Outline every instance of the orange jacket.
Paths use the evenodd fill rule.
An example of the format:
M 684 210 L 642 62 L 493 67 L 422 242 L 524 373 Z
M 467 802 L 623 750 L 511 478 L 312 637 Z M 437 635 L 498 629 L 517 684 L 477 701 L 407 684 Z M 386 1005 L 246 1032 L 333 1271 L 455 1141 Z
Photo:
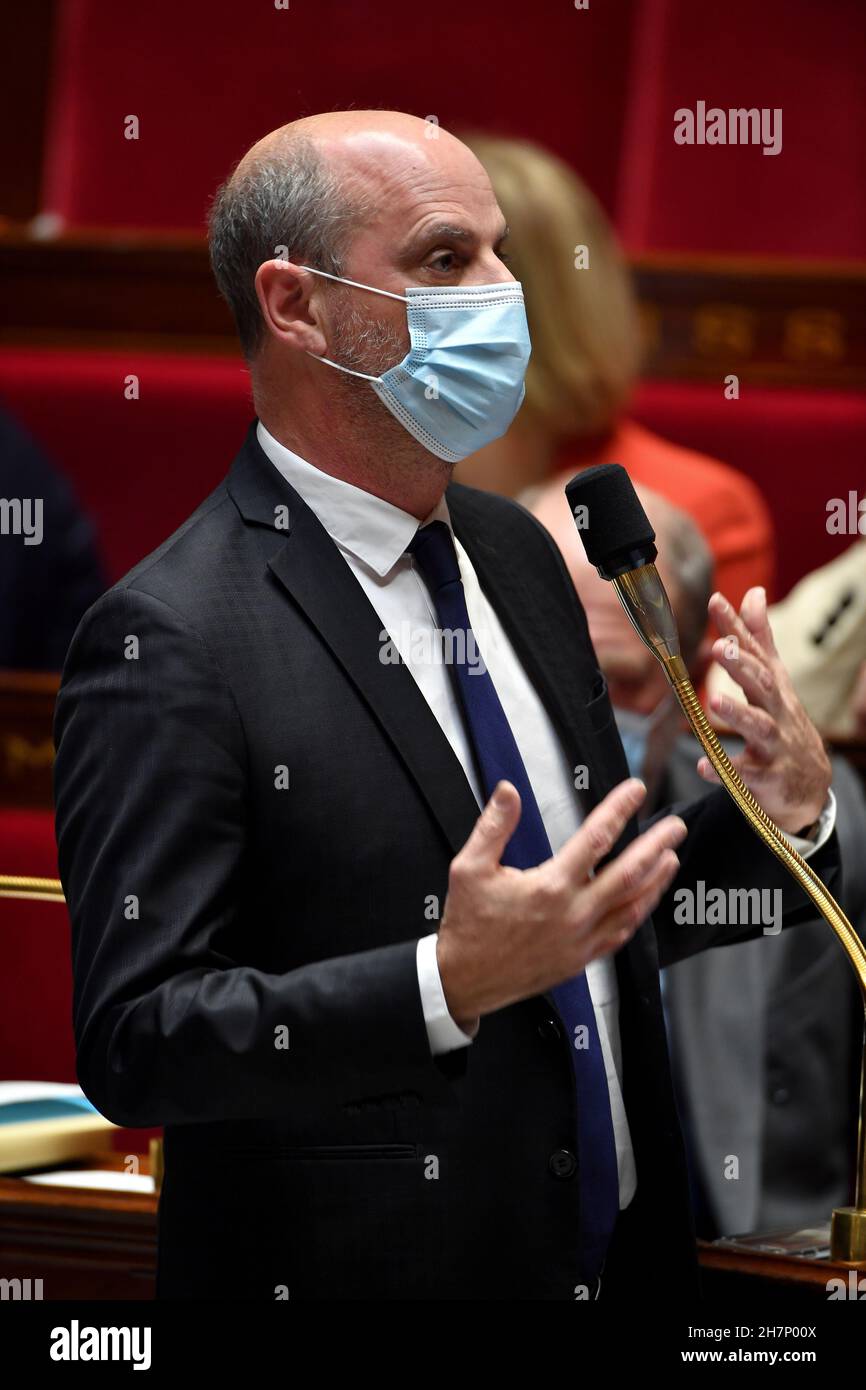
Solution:
M 745 475 L 726 464 L 663 439 L 630 419 L 619 424 L 613 436 L 592 457 L 580 448 L 563 448 L 557 460 L 557 474 L 538 499 L 538 507 L 547 491 L 561 491 L 568 479 L 582 468 L 604 462 L 621 463 L 634 481 L 654 490 L 694 518 L 711 549 L 716 563 L 715 585 L 738 608 L 748 587 L 762 584 L 772 599 L 775 562 L 774 528 L 766 502 L 756 485 Z

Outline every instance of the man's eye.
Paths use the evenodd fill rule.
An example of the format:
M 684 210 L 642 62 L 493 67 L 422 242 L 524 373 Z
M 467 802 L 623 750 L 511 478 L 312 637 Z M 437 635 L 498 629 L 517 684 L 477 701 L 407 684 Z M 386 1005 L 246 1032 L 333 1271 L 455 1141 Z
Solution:
M 453 252 L 448 251 L 436 254 L 429 264 L 429 268 L 436 269 L 446 273 L 456 269 L 457 259 Z

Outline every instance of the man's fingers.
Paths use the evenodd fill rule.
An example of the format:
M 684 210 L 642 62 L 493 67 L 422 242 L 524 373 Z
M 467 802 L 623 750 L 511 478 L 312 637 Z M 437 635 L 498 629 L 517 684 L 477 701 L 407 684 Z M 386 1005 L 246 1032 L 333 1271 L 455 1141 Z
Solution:
M 739 644 L 745 651 L 761 656 L 767 654 L 757 635 L 752 632 L 727 598 L 718 591 L 711 596 L 708 606 L 709 613 L 721 634 L 736 637 Z
M 643 883 L 639 892 L 626 902 L 618 905 L 605 915 L 592 932 L 589 943 L 593 959 L 617 949 L 627 941 L 654 910 L 678 872 L 680 862 L 673 850 L 666 850 L 657 859 L 650 877 Z
M 749 589 L 743 599 L 741 606 L 741 616 L 746 625 L 769 654 L 778 655 L 769 619 L 766 590 L 761 586 L 756 586 Z
M 506 846 L 520 819 L 521 805 L 519 793 L 510 782 L 500 780 L 482 811 L 467 841 L 454 861 L 473 871 L 498 864 Z
M 753 705 L 748 705 L 723 694 L 714 696 L 710 700 L 712 709 L 723 719 L 729 727 L 741 735 L 750 748 L 769 760 L 779 747 L 779 728 L 777 722 L 768 712 Z
M 646 785 L 637 778 L 629 778 L 615 787 L 590 813 L 580 827 L 555 856 L 558 865 L 573 884 L 583 883 L 591 870 L 616 844 L 626 825 L 642 804 L 646 795 Z
M 765 655 L 754 655 L 740 648 L 736 654 L 728 649 L 725 639 L 721 638 L 713 644 L 713 657 L 743 690 L 749 702 L 775 715 L 782 709 L 782 698 L 775 674 L 768 664 Z
M 667 851 L 673 851 L 687 835 L 687 827 L 679 817 L 667 816 L 640 836 L 598 874 L 588 889 L 591 915 L 597 920 L 616 909 L 617 905 L 634 897 L 653 876 L 661 856 Z
M 750 750 L 746 750 L 730 759 L 731 764 L 750 789 L 755 791 L 763 785 L 773 785 L 778 776 L 771 764 L 757 761 Z M 697 770 L 702 779 L 712 784 L 721 784 L 721 780 L 707 757 L 703 756 L 698 760 Z
M 697 765 L 697 770 L 702 779 L 714 785 L 721 785 L 721 780 L 706 755 L 699 758 Z

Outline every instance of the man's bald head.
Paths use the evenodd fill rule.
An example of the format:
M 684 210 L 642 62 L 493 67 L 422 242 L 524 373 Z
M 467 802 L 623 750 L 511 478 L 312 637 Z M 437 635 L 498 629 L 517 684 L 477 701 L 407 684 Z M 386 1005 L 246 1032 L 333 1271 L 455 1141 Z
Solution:
M 463 157 L 476 163 L 475 158 L 461 142 L 433 122 L 403 112 L 383 110 L 352 110 L 316 114 L 302 118 L 274 130 L 255 143 L 239 162 L 235 172 L 241 173 L 266 159 L 291 159 L 293 146 L 303 141 L 314 147 L 321 159 L 348 181 L 355 175 L 360 183 L 387 172 L 393 161 L 398 164 L 406 158 L 432 160 L 431 143 L 441 141 Z
M 233 311 L 244 357 L 253 358 L 264 337 L 264 324 L 255 287 L 256 272 L 263 262 L 281 255 L 338 276 L 343 272 L 342 257 L 344 245 L 353 228 L 362 222 L 368 209 L 323 158 L 314 140 L 298 131 L 303 121 L 276 130 L 252 147 L 216 194 L 208 218 L 211 263 L 219 289 Z
M 344 275 L 347 248 L 352 237 L 375 222 L 395 201 L 415 189 L 427 197 L 453 201 L 454 190 L 470 185 L 487 188 L 491 203 L 496 206 L 487 176 L 473 154 L 454 137 L 429 121 L 395 111 L 344 111 L 309 116 L 275 130 L 253 145 L 215 196 L 209 219 L 211 261 L 218 285 L 233 311 L 245 356 L 252 358 L 263 341 L 264 325 L 255 288 L 255 275 L 261 263 L 278 257 L 337 275 Z

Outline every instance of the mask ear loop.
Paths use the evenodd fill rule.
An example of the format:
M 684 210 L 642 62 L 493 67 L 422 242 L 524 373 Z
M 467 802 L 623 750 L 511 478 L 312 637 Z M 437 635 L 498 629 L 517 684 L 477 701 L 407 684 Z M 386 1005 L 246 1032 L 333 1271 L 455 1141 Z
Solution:
M 407 296 L 387 291 L 358 282 L 305 266 L 300 266 L 299 268 L 335 281 L 399 300 L 405 303 L 409 302 Z
M 378 382 L 382 379 L 375 375 L 368 374 L 352 369 L 350 369 L 326 357 L 315 354 L 309 350 L 305 350 L 308 355 L 312 356 L 315 360 L 326 363 L 339 370 L 347 374 L 373 382 Z
M 407 296 L 383 290 L 307 266 L 298 267 L 309 272 L 332 280 L 398 300 L 405 303 L 409 302 Z M 373 382 L 381 381 L 380 377 L 347 368 L 326 357 L 317 355 L 307 350 L 307 354 L 347 374 Z

